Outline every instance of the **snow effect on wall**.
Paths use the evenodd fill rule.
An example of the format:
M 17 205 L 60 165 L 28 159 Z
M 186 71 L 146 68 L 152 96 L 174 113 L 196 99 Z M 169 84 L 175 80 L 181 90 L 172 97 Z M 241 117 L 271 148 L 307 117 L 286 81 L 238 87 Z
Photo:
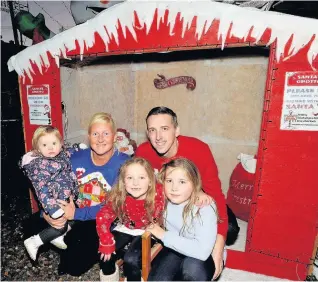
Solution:
M 58 66 L 60 56 L 67 58 L 66 50 L 73 51 L 76 47 L 75 40 L 79 43 L 81 57 L 84 52 L 84 43 L 88 47 L 94 46 L 94 33 L 98 32 L 105 44 L 107 53 L 111 36 L 113 35 L 118 45 L 117 20 L 121 23 L 123 33 L 126 37 L 126 27 L 130 31 L 135 40 L 139 41 L 134 29 L 134 11 L 136 11 L 141 25 L 145 26 L 148 34 L 153 21 L 156 8 L 158 11 L 157 28 L 164 17 L 165 11 L 169 9 L 168 22 L 170 26 L 170 32 L 172 36 L 178 12 L 183 19 L 182 36 L 191 25 L 193 17 L 197 15 L 196 34 L 198 39 L 208 31 L 214 19 L 220 20 L 218 35 L 221 39 L 223 49 L 228 31 L 232 22 L 231 35 L 245 40 L 253 26 L 251 36 L 259 41 L 264 32 L 269 27 L 272 31 L 268 46 L 277 39 L 276 60 L 280 60 L 286 44 L 293 34 L 292 45 L 288 57 L 294 55 L 316 35 L 309 49 L 307 56 L 310 65 L 318 53 L 318 20 L 300 17 L 268 11 L 263 11 L 253 8 L 244 8 L 233 5 L 206 0 L 184 1 L 143 1 L 129 0 L 116 5 L 102 12 L 92 19 L 82 24 L 58 34 L 52 38 L 27 48 L 9 59 L 8 64 L 9 71 L 15 70 L 22 77 L 26 74 L 32 80 L 33 71 L 30 61 L 36 64 L 41 72 L 50 65 L 47 52 L 51 53 Z

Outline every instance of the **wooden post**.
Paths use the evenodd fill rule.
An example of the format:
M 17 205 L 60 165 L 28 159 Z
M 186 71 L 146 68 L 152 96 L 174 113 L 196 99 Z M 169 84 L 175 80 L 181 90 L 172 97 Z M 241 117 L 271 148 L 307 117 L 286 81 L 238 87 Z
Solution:
M 14 19 L 14 12 L 13 5 L 12 1 L 7 1 L 9 8 L 11 20 L 13 32 L 15 45 L 19 46 L 18 35 L 16 25 Z
M 142 236 L 142 277 L 144 281 L 146 281 L 148 277 L 151 267 L 151 233 L 147 232 L 145 232 Z

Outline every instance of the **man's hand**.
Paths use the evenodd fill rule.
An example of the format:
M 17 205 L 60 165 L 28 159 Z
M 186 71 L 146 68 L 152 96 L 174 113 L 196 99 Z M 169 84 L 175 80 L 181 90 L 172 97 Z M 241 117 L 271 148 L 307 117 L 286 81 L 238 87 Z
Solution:
M 65 219 L 67 218 L 61 217 L 57 219 L 54 219 L 52 218 L 48 215 L 44 213 L 43 212 L 43 217 L 48 223 L 50 225 L 54 228 L 57 229 L 62 229 L 64 226 L 67 220 Z
M 69 203 L 65 201 L 61 200 L 58 199 L 57 202 L 58 202 L 61 209 L 63 209 L 64 213 L 65 213 L 63 217 L 67 219 L 68 220 L 72 220 L 74 219 L 75 211 L 76 208 L 73 201 L 73 197 L 71 195 L 70 197 L 70 201 Z
M 215 272 L 213 278 L 213 280 L 217 279 L 221 273 L 223 269 L 223 255 L 224 251 L 225 241 L 224 237 L 218 233 L 217 238 L 214 248 L 212 252 L 212 256 L 215 266 Z
M 147 226 L 146 231 L 150 232 L 151 234 L 160 240 L 162 240 L 164 236 L 165 231 L 157 224 L 153 224 L 153 223 Z
M 196 200 L 196 201 L 195 205 L 199 207 L 200 208 L 204 207 L 205 206 L 211 205 L 213 201 L 212 197 L 211 197 L 202 191 L 200 191 Z

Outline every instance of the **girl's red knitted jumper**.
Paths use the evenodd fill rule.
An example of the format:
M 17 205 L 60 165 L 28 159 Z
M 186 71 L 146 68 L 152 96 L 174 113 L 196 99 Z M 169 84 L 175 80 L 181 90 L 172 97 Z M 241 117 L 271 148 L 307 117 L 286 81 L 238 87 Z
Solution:
M 96 219 L 96 224 L 97 232 L 99 236 L 99 252 L 103 254 L 112 254 L 115 250 L 115 241 L 113 235 L 110 231 L 110 227 L 112 223 L 117 217 L 112 208 L 112 204 L 110 201 L 106 201 L 106 203 L 97 214 Z M 147 215 L 145 207 L 145 200 L 137 200 L 130 196 L 127 196 L 125 201 L 123 210 L 124 214 L 124 222 L 121 223 L 127 227 L 133 229 L 145 229 L 151 222 L 147 219 Z M 161 218 L 163 213 L 165 203 L 164 202 L 164 198 L 165 200 L 163 189 L 161 184 L 157 184 L 156 188 L 156 192 L 154 206 L 155 206 L 153 215 L 152 219 L 155 221 Z

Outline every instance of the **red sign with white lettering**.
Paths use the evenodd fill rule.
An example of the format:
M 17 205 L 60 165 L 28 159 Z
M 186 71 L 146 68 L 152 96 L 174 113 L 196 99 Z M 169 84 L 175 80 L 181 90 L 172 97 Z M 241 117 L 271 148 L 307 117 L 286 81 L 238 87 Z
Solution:
M 30 85 L 30 87 L 29 85 L 27 89 L 28 91 L 27 95 L 39 95 L 43 94 L 44 95 L 48 95 L 49 93 L 49 91 L 48 86 L 44 85 Z
M 318 72 L 314 72 L 308 71 L 310 72 L 298 72 L 289 77 L 287 83 L 288 86 L 318 86 Z
M 49 93 L 50 89 L 48 84 L 41 85 L 27 85 L 27 99 L 29 108 L 29 112 L 30 124 L 39 125 L 48 125 L 52 124 L 51 117 L 51 107 Z

